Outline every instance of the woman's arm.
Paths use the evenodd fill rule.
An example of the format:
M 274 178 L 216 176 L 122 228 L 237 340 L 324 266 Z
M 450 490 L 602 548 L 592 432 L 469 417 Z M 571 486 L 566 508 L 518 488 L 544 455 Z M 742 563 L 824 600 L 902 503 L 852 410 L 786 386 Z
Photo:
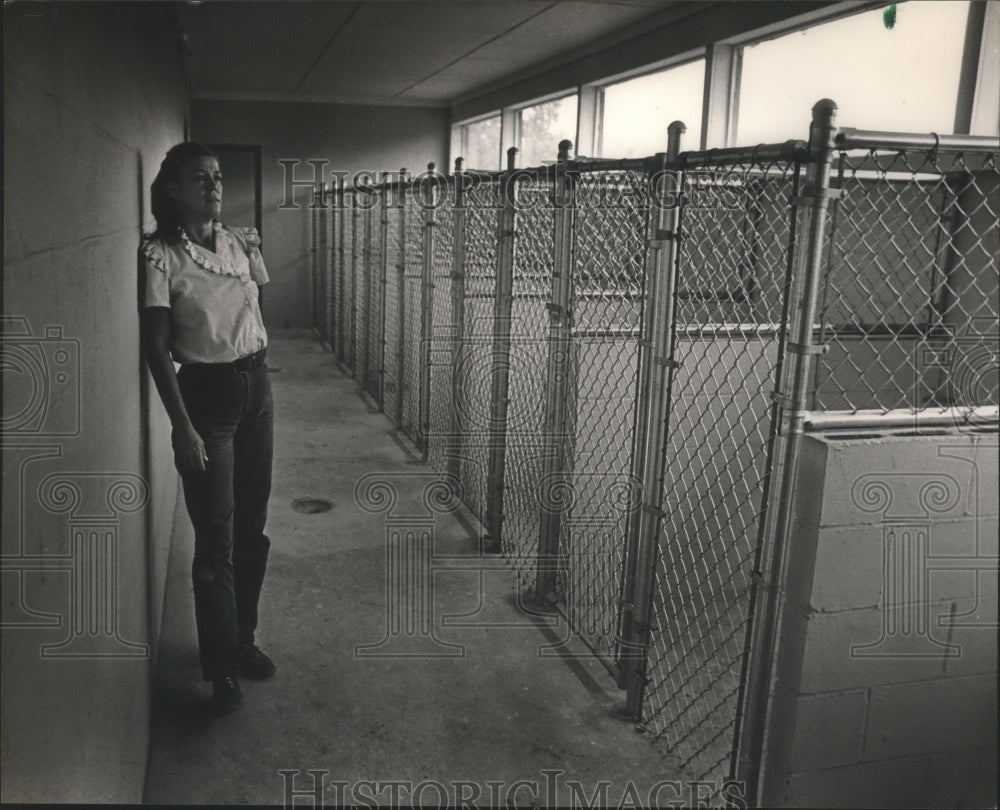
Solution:
M 181 396 L 174 367 L 169 353 L 170 337 L 170 310 L 162 307 L 151 307 L 140 311 L 140 329 L 143 351 L 157 390 L 173 426 L 172 440 L 177 466 L 193 471 L 204 471 L 208 459 L 203 441 L 192 424 Z

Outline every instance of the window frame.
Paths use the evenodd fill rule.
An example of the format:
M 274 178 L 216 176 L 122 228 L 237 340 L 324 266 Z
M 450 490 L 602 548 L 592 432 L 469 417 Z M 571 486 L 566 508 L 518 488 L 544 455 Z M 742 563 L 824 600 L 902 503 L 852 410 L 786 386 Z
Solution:
M 704 60 L 704 76 L 706 80 L 709 74 L 709 48 L 700 47 L 673 57 L 620 73 L 592 85 L 595 93 L 592 149 L 596 157 L 619 157 L 615 155 L 605 156 L 603 152 L 605 93 L 609 87 L 629 81 L 650 76 L 688 65 L 699 60 Z M 704 118 L 705 100 L 703 92 L 702 107 L 702 132 Z M 578 124 L 578 133 L 585 125 Z M 665 144 L 662 151 L 667 150 Z
M 522 113 L 526 109 L 558 101 L 575 96 L 577 101 L 577 118 L 574 130 L 574 149 L 576 145 L 576 137 L 579 131 L 580 123 L 580 101 L 579 88 L 572 88 L 536 97 L 529 101 L 512 105 L 508 109 L 512 127 L 510 145 L 518 149 L 516 163 L 518 168 L 530 168 L 522 163 L 521 157 L 523 153 L 522 144 Z
M 521 114 L 524 109 L 576 95 L 577 100 L 577 119 L 574 146 L 576 154 L 597 157 L 603 150 L 604 91 L 615 84 L 664 71 L 704 58 L 705 65 L 700 144 L 682 144 L 685 151 L 738 146 L 736 135 L 739 117 L 743 58 L 744 48 L 860 14 L 885 8 L 893 4 L 884 0 L 845 0 L 838 3 L 807 11 L 792 18 L 716 40 L 702 46 L 583 84 L 528 99 L 452 123 L 451 152 L 453 159 L 467 151 L 466 126 L 499 115 L 501 119 L 500 169 L 506 169 L 505 153 L 513 145 L 521 152 Z M 997 30 L 1000 7 L 982 0 L 970 0 L 959 86 L 955 99 L 953 133 L 966 134 L 999 117 L 1000 105 L 997 95 L 1000 78 L 983 68 L 991 33 Z
M 463 168 L 479 169 L 484 167 L 472 167 L 464 166 L 464 162 L 468 160 L 468 129 L 472 126 L 494 118 L 500 119 L 501 129 L 496 160 L 498 167 L 502 166 L 503 126 L 503 110 L 497 110 L 457 122 L 452 125 L 451 161 L 453 166 L 456 157 L 463 157 Z

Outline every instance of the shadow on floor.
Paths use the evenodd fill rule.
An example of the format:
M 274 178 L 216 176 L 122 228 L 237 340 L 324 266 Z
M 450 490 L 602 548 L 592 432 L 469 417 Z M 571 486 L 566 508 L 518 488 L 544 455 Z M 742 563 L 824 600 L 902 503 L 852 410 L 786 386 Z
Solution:
M 497 557 L 481 557 L 474 523 L 445 511 L 428 520 L 421 506 L 425 487 L 437 477 L 413 459 L 384 416 L 374 412 L 357 394 L 357 384 L 340 371 L 329 352 L 307 333 L 277 332 L 269 349 L 276 409 L 275 471 L 267 531 L 273 544 L 262 600 L 258 643 L 274 658 L 279 670 L 269 682 L 244 682 L 245 707 L 220 719 L 206 711 L 210 689 L 199 679 L 189 570 L 193 540 L 182 503 L 178 505 L 168 573 L 145 795 L 147 804 L 281 804 L 297 791 L 299 806 L 319 795 L 328 806 L 368 801 L 383 805 L 547 806 L 577 804 L 647 806 L 650 790 L 661 781 L 690 779 L 667 754 L 622 717 L 623 697 L 606 671 L 556 616 L 531 615 L 522 609 L 515 575 Z M 401 548 L 405 563 L 428 553 L 435 559 L 434 571 L 423 583 L 387 551 Z M 366 488 L 376 476 L 390 483 L 383 496 L 396 498 L 388 512 Z M 333 504 L 328 511 L 307 514 L 293 508 L 301 498 L 323 499 Z M 402 531 L 401 545 L 386 544 L 391 531 Z M 660 788 L 660 805 L 678 796 Z

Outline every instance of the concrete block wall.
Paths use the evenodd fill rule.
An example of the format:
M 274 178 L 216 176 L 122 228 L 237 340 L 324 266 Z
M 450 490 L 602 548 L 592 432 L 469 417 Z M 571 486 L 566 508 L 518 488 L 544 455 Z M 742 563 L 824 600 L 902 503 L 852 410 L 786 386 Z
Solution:
M 4 8 L 4 378 L 2 602 L 2 801 L 7 802 L 141 802 L 149 731 L 150 690 L 176 492 L 168 423 L 140 361 L 137 308 L 137 249 L 141 232 L 150 228 L 148 189 L 166 149 L 184 136 L 187 101 L 177 54 L 175 11 L 167 3 L 13 3 Z M 112 605 L 104 610 L 87 601 L 91 596 Z
M 998 433 L 946 430 L 812 434 L 803 441 L 781 612 L 772 711 L 762 783 L 764 806 L 882 807 L 963 807 L 995 805 L 997 798 L 997 681 Z

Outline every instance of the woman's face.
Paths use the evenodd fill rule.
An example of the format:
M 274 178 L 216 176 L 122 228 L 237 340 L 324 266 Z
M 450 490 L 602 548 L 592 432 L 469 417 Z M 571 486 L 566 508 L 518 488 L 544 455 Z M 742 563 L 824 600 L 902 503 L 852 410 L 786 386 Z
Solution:
M 216 158 L 205 156 L 193 156 L 183 163 L 177 183 L 167 183 L 167 189 L 178 205 L 184 220 L 207 221 L 218 217 L 221 210 L 222 192 L 222 176 Z

